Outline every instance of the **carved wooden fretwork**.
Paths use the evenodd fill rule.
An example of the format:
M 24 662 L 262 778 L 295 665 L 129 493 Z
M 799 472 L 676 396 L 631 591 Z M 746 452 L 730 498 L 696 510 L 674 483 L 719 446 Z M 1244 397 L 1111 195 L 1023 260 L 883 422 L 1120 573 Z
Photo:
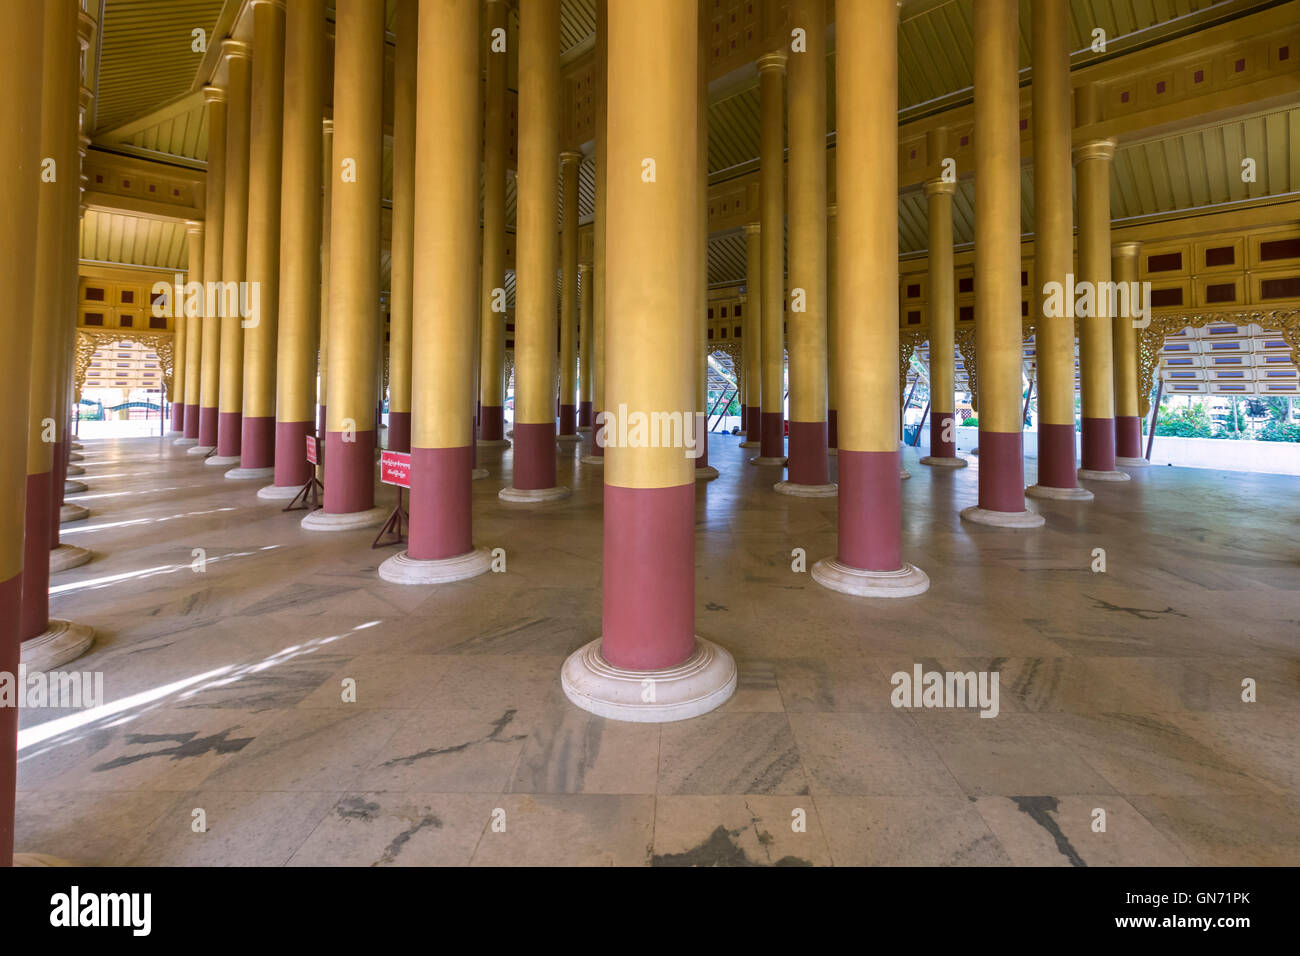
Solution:
M 92 357 L 99 348 L 119 342 L 134 342 L 154 350 L 158 356 L 163 378 L 164 395 L 171 402 L 174 363 L 173 356 L 174 334 L 170 331 L 157 331 L 106 329 L 78 327 L 74 347 L 74 386 L 76 400 L 80 400 L 85 387 Z

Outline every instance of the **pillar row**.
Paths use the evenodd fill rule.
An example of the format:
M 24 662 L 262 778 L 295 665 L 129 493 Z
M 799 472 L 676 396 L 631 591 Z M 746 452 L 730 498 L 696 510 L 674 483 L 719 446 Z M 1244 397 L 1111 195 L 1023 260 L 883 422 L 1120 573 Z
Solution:
M 176 357 L 176 366 L 184 365 L 183 388 L 176 389 L 183 406 L 181 419 L 182 435 L 174 444 L 184 446 L 197 445 L 199 426 L 200 380 L 202 356 L 203 300 L 207 297 L 202 295 L 194 315 L 187 312 L 182 320 L 176 311 L 178 324 L 183 322 L 186 331 L 184 352 Z M 206 248 L 206 228 L 202 221 L 189 221 L 187 225 L 188 259 L 187 283 L 199 283 L 200 290 L 205 284 L 203 269 Z
M 1116 437 L 1116 465 L 1125 468 L 1145 467 L 1150 464 L 1143 455 L 1139 404 L 1140 398 L 1138 380 L 1138 336 L 1134 321 L 1139 305 L 1131 296 L 1121 292 L 1119 301 L 1129 306 L 1116 311 L 1112 319 Z M 1140 289 L 1139 257 L 1141 246 L 1137 241 L 1117 244 L 1112 251 L 1112 277 L 1119 289 L 1132 291 Z
M 567 150 L 560 154 L 561 204 L 561 297 L 559 313 L 560 329 L 560 386 L 558 408 L 559 423 L 558 436 L 560 441 L 577 441 L 577 396 L 578 226 L 578 185 L 582 152 Z
M 746 296 L 742 326 L 746 373 L 746 440 L 740 444 L 742 448 L 761 447 L 762 428 L 763 352 L 762 250 L 761 223 L 754 222 L 745 224 L 746 248 Z
M 225 88 L 209 86 L 204 88 L 204 98 L 208 110 L 209 150 L 206 178 L 204 259 L 202 273 L 205 285 L 220 282 L 223 268 L 226 153 L 228 116 L 228 98 Z M 199 422 L 196 445 L 188 449 L 191 455 L 205 455 L 215 451 L 218 439 L 221 351 L 221 321 L 215 297 L 205 295 L 201 324 Z
M 826 261 L 827 265 L 827 313 L 826 320 L 827 354 L 827 433 L 828 455 L 837 456 L 838 434 L 838 380 L 836 368 L 838 345 L 838 309 L 837 286 L 838 264 L 838 204 L 830 204 L 827 209 Z
M 507 125 L 506 92 L 510 53 L 508 49 L 493 49 L 492 38 L 496 30 L 507 33 L 509 10 L 507 0 L 487 0 L 484 7 L 483 37 L 486 81 L 484 112 L 482 287 L 480 296 L 481 330 L 479 389 L 479 442 L 485 447 L 503 447 L 510 444 L 504 436 L 504 406 L 507 384 L 505 377 L 506 270 L 505 265 L 507 162 Z
M 921 459 L 921 464 L 936 467 L 960 468 L 966 466 L 967 460 L 956 455 L 955 380 L 955 299 L 952 198 L 956 191 L 956 183 L 940 179 L 927 182 L 924 187 L 928 209 L 928 241 L 930 322 L 929 343 L 930 373 L 930 454 Z M 929 155 L 943 155 L 941 149 Z
M 785 461 L 784 421 L 785 355 L 784 339 L 785 305 L 785 231 L 784 79 L 787 57 L 783 51 L 764 54 L 757 61 L 760 78 L 760 149 L 761 275 L 762 369 L 760 435 L 760 455 L 749 461 L 761 465 L 783 465 Z M 765 16 L 773 5 L 772 0 L 764 0 Z

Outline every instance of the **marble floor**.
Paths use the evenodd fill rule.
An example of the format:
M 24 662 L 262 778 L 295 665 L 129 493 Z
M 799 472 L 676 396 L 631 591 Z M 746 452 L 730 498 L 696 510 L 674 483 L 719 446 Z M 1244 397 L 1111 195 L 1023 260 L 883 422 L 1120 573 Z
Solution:
M 786 498 L 770 491 L 780 472 L 748 465 L 736 438 L 715 436 L 710 455 L 722 478 L 698 489 L 696 629 L 736 655 L 740 689 L 719 711 L 680 724 L 638 725 L 605 721 L 569 705 L 558 686 L 561 661 L 599 633 L 602 473 L 560 446 L 560 479 L 575 495 L 545 508 L 506 505 L 495 494 L 510 479 L 510 451 L 480 453 L 492 476 L 475 484 L 475 540 L 507 551 L 507 571 L 436 589 L 381 583 L 375 568 L 393 549 L 370 549 L 373 532 L 305 533 L 293 515 L 157 437 L 84 441 L 87 520 L 63 526 L 65 542 L 94 549 L 94 561 L 53 578 L 52 613 L 96 628 L 95 648 L 72 667 L 104 673 L 106 702 L 92 710 L 24 710 L 20 743 L 17 848 L 91 864 L 174 865 L 865 865 L 1300 864 L 1300 478 L 1153 467 L 1125 485 L 1095 484 L 1093 505 L 1035 501 L 1048 523 L 1033 533 L 964 525 L 957 511 L 975 502 L 977 470 L 931 471 L 906 452 L 904 551 L 934 582 L 923 597 L 870 602 L 826 591 L 793 566 L 797 548 L 812 562 L 834 552 L 835 500 Z M 1000 715 L 982 720 L 975 709 L 894 709 L 889 676 L 919 664 L 926 670 L 999 672 Z M 1242 702 L 1244 680 L 1254 681 L 1256 701 Z

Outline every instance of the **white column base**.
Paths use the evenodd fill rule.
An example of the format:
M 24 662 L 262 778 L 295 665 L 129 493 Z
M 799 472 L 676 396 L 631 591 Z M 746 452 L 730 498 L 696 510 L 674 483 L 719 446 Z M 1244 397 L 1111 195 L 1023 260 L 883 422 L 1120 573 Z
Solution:
M 77 476 L 85 474 L 86 472 L 85 468 L 79 465 L 71 464 L 67 466 L 65 474 Z
M 399 552 L 382 562 L 378 570 L 379 577 L 386 582 L 409 585 L 422 585 L 448 583 L 478 576 L 490 570 L 492 561 L 491 551 L 487 548 L 478 548 L 465 554 L 446 559 L 432 560 L 411 559 L 407 551 Z
M 961 510 L 960 518 L 975 523 L 997 527 L 1019 529 L 1032 529 L 1042 526 L 1046 519 L 1040 514 L 1027 510 L 1020 512 L 1005 512 L 988 510 L 975 506 Z
M 568 498 L 571 494 L 571 489 L 563 486 L 556 486 L 544 489 L 518 489 L 509 485 L 498 492 L 498 496 L 500 500 L 514 503 L 533 504 L 556 501 Z
M 93 552 L 88 549 L 66 544 L 61 544 L 50 551 L 49 561 L 51 574 L 77 567 L 87 563 L 93 558 Z
M 471 470 L 471 480 L 481 480 L 489 477 L 489 470 L 485 467 L 477 467 Z
M 75 462 L 79 462 L 84 460 L 84 455 L 74 452 L 70 452 L 68 458 L 69 461 Z
M 495 440 L 477 440 L 477 447 L 480 449 L 486 449 L 505 448 L 511 445 L 510 441 L 504 438 Z
M 68 523 L 86 519 L 90 513 L 89 509 L 74 503 L 65 503 L 60 510 L 60 523 Z
M 711 466 L 695 467 L 695 481 L 710 481 L 718 478 L 720 474 L 717 468 Z
M 1049 486 L 1036 485 L 1025 488 L 1025 496 L 1033 498 L 1055 500 L 1086 501 L 1095 500 L 1093 493 L 1084 488 L 1079 487 L 1069 488 L 1060 488 Z
M 771 456 L 765 457 L 761 455 L 748 459 L 748 463 L 752 465 L 763 466 L 771 466 L 782 467 L 786 465 L 787 461 L 787 457 L 775 457 Z
M 969 462 L 964 458 L 955 456 L 951 457 L 945 456 L 925 456 L 919 459 L 919 463 L 923 465 L 940 468 L 945 468 L 954 470 L 967 467 Z
M 823 498 L 836 497 L 838 493 L 838 485 L 834 483 L 815 485 L 798 484 L 787 480 L 782 480 L 773 485 L 774 490 L 778 493 L 789 496 L 809 498 Z
M 1116 461 L 1117 467 L 1130 468 L 1143 468 L 1151 466 L 1151 462 L 1144 458 L 1134 458 L 1117 456 Z
M 1118 482 L 1131 481 L 1131 476 L 1118 470 L 1112 471 L 1105 471 L 1080 468 L 1077 473 L 1077 477 L 1081 480 Z
M 578 425 L 577 428 L 578 433 L 583 434 L 589 433 L 593 431 L 593 427 L 589 425 Z
M 512 428 L 505 431 L 504 434 L 505 438 L 508 439 L 512 438 L 514 433 L 514 429 Z
M 375 507 L 364 511 L 345 513 L 328 513 L 323 508 L 312 511 L 302 519 L 301 526 L 304 530 L 328 532 L 356 530 L 379 526 L 384 523 L 392 509 L 381 507 Z
M 224 466 L 239 465 L 241 459 L 239 455 L 229 456 L 223 456 L 215 454 L 205 459 L 204 464 L 208 466 Z
M 76 494 L 85 492 L 89 489 L 85 483 L 77 480 L 69 480 L 65 479 L 64 486 L 64 494 Z
M 906 467 L 900 467 L 900 480 L 906 480 L 912 478 L 911 473 L 907 471 Z
M 215 451 L 215 446 L 195 445 L 187 448 L 187 454 L 193 456 L 205 456 L 214 451 Z
M 21 661 L 29 671 L 46 672 L 83 655 L 93 645 L 94 633 L 92 628 L 64 620 L 50 619 L 47 629 L 41 634 L 21 643 Z
M 733 695 L 737 681 L 737 669 L 731 654 L 717 644 L 697 636 L 695 652 L 679 665 L 659 670 L 635 671 L 613 666 L 601 656 L 601 639 L 594 640 L 572 653 L 562 666 L 561 683 L 566 697 L 579 708 L 605 718 L 638 723 L 661 723 L 688 719 L 714 710 Z M 654 701 L 642 700 L 651 685 L 654 692 Z
M 557 434 L 556 439 L 557 442 L 566 443 L 571 443 L 580 441 L 580 435 L 576 434 Z
M 814 580 L 822 586 L 839 592 L 856 596 L 884 598 L 912 597 L 926 592 L 930 586 L 930 579 L 923 571 L 908 563 L 896 571 L 872 571 L 850 567 L 832 558 L 826 558 L 815 563 L 811 573 Z
M 178 429 L 169 429 L 163 437 L 166 438 L 172 438 L 183 435 L 183 431 Z
M 262 479 L 273 477 L 274 473 L 274 467 L 245 468 L 239 467 L 225 472 L 224 477 L 230 480 L 247 480 Z
M 580 458 L 580 463 L 590 465 L 603 466 L 604 462 L 604 456 L 589 455 L 585 455 Z
M 196 445 L 198 441 L 197 438 L 187 437 L 181 437 L 174 440 L 172 444 L 178 447 L 186 447 Z
M 81 450 L 84 448 L 83 444 L 78 441 L 72 441 L 69 447 L 73 450 Z
M 739 444 L 739 448 L 754 448 L 761 447 L 761 441 L 757 440 L 749 440 L 747 439 Z
M 265 500 L 290 500 L 296 497 L 302 488 L 302 485 L 280 486 L 272 484 L 259 489 L 257 493 L 257 498 Z

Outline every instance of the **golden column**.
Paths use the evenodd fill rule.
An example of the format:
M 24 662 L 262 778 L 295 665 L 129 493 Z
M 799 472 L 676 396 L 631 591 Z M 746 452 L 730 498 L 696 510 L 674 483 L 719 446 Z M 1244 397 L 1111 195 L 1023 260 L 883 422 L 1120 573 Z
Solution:
M 1004 527 L 1029 528 L 1043 525 L 1043 516 L 1025 509 L 1023 475 L 1021 274 L 1018 58 L 1019 41 L 1017 0 L 983 0 L 974 7 L 975 206 L 980 212 L 975 221 L 976 274 L 975 279 L 976 350 L 979 358 L 978 394 L 979 418 L 979 504 L 961 511 L 964 519 Z
M 211 291 L 222 278 L 224 239 L 228 103 L 226 89 L 208 86 L 203 91 L 208 110 L 209 141 L 206 178 L 204 259 L 202 273 L 206 289 Z M 216 450 L 218 433 L 221 351 L 221 323 L 218 296 L 205 292 L 202 316 L 199 426 L 196 445 L 187 449 L 190 455 L 207 455 Z
M 784 421 L 785 359 L 784 335 L 785 311 L 785 232 L 784 79 L 787 57 L 783 50 L 763 54 L 757 61 L 760 78 L 760 143 L 761 285 L 762 349 L 760 439 L 760 455 L 749 460 L 752 465 L 785 465 Z M 775 42 L 774 31 L 765 25 L 776 16 L 776 0 L 763 0 L 764 37 Z
M 325 507 L 304 517 L 302 527 L 313 531 L 348 530 L 382 523 L 388 511 L 374 506 L 374 480 L 376 376 L 380 299 L 380 274 L 385 6 L 366 0 L 337 0 L 333 107 L 334 133 L 332 180 L 331 238 L 327 420 L 325 440 Z
M 922 465 L 955 468 L 967 467 L 967 460 L 956 455 L 955 382 L 955 299 L 952 200 L 957 183 L 937 179 L 926 182 L 924 187 L 928 208 L 930 403 L 930 454 L 920 459 Z M 936 148 L 929 153 L 931 161 L 942 155 L 946 144 L 943 136 L 932 136 L 931 141 Z
M 78 6 L 75 0 L 49 0 L 45 4 L 40 74 L 43 70 L 40 125 L 30 133 L 40 146 L 42 168 L 30 173 L 39 186 L 34 270 L 25 277 L 34 283 L 36 297 L 29 312 L 31 343 L 29 368 L 19 377 L 26 383 L 26 521 L 18 536 L 23 546 L 20 632 L 22 662 L 32 671 L 45 671 L 79 657 L 94 642 L 91 628 L 48 616 L 51 549 L 55 543 L 57 523 L 50 519 L 58 498 L 54 482 L 64 480 L 57 461 L 58 437 L 63 427 L 57 412 L 64 357 L 57 349 L 63 338 L 58 327 L 76 312 L 77 259 L 68 233 L 75 229 L 80 187 L 78 152 L 78 105 L 79 77 Z
M 1026 490 L 1028 497 L 1092 501 L 1092 492 L 1078 486 L 1076 475 L 1075 380 L 1075 332 L 1072 309 L 1059 310 L 1060 291 L 1070 286 L 1074 263 L 1073 197 L 1074 191 L 1071 163 L 1071 93 L 1068 6 L 1053 0 L 1033 0 L 1031 46 L 1033 65 L 1032 104 L 1034 167 L 1036 312 L 1034 333 L 1037 368 L 1038 417 L 1037 438 L 1037 483 Z
M 838 442 L 838 540 L 836 557 L 819 560 L 812 569 L 813 579 L 827 588 L 850 594 L 877 597 L 905 597 L 925 592 L 930 582 L 924 572 L 902 561 L 898 362 L 898 151 L 897 147 L 898 7 L 896 0 L 863 0 L 837 6 L 836 98 L 838 106 L 836 203 L 843 215 L 838 224 L 837 316 Z
M 1140 242 L 1127 242 L 1116 245 L 1112 252 L 1112 272 L 1114 281 L 1120 290 L 1119 301 L 1128 303 L 1128 308 L 1117 309 L 1112 321 L 1116 445 L 1116 465 L 1127 468 L 1144 467 L 1150 464 L 1143 455 L 1138 380 L 1138 335 L 1134 320 L 1141 304 L 1132 297 L 1141 295 L 1139 262 Z
M 557 329 L 555 279 L 558 256 L 556 228 L 560 111 L 560 0 L 530 0 L 520 10 L 516 273 L 515 360 L 513 481 L 499 492 L 500 499 L 524 504 L 567 498 L 571 490 L 556 485 L 555 371 Z
M 592 326 L 592 265 L 581 262 L 578 266 L 579 302 L 579 388 L 578 431 L 584 433 L 592 431 L 593 380 L 593 362 L 592 355 L 594 338 Z
M 225 473 L 231 479 L 259 479 L 273 477 L 275 457 L 277 340 L 280 274 L 285 55 L 285 6 L 283 0 L 253 0 L 255 58 L 252 66 L 247 249 L 247 279 L 251 294 L 243 342 L 243 389 L 240 456 L 240 467 Z
M 576 414 L 577 372 L 577 346 L 578 188 L 580 164 L 583 157 L 580 151 L 565 150 L 560 155 L 561 180 L 562 184 L 561 231 L 560 373 L 558 440 L 569 442 L 578 441 Z
M 830 204 L 827 209 L 827 362 L 827 397 L 828 401 L 827 428 L 828 454 L 836 457 L 838 442 L 838 383 L 836 373 L 836 357 L 838 346 L 838 310 L 837 287 L 838 263 L 838 204 Z
M 708 387 L 711 349 L 708 336 L 708 264 L 709 232 L 708 197 L 708 57 L 711 20 L 707 4 L 699 3 L 697 41 L 698 49 L 697 79 L 696 184 L 697 248 L 695 253 L 697 396 L 694 437 L 695 475 L 697 480 L 712 480 L 718 477 L 719 471 L 709 463 L 708 443 L 709 435 L 708 426 L 709 414 Z
M 482 283 L 480 298 L 481 330 L 479 389 L 479 444 L 484 447 L 504 447 L 510 443 L 504 436 L 505 364 L 506 274 L 505 261 L 507 162 L 507 110 L 506 103 L 509 56 L 506 40 L 509 23 L 509 6 L 506 0 L 486 0 L 483 15 L 485 72 L 484 117 Z
M 9 5 L 0 43 L 0 149 L 5 174 L 0 177 L 0 247 L 0 284 L 9 294 L 0 323 L 4 343 L 4 374 L 0 376 L 0 407 L 5 408 L 5 454 L 0 455 L 0 672 L 16 676 L 19 667 L 20 615 L 23 588 L 26 457 L 17 451 L 26 442 L 35 288 L 32 278 L 36 264 L 38 204 L 42 173 L 41 150 L 42 109 L 43 3 L 28 0 Z M 12 865 L 16 779 L 16 747 L 19 707 L 0 706 L 0 866 Z
M 328 361 L 330 296 L 330 269 L 332 253 L 331 233 L 332 228 L 333 184 L 338 174 L 333 158 L 334 128 L 333 117 L 322 120 L 322 220 L 320 257 L 321 269 L 320 298 L 320 336 L 317 367 L 317 438 L 323 443 L 326 431 L 328 383 Z M 318 468 L 323 477 L 323 463 Z
M 242 436 L 243 368 L 243 313 L 252 302 L 251 287 L 246 287 L 250 176 L 249 157 L 251 129 L 251 49 L 248 43 L 227 39 L 222 43 L 222 55 L 228 69 L 225 185 L 222 266 L 217 276 L 224 284 L 217 303 L 220 320 L 220 388 L 217 445 L 216 453 L 206 460 L 206 464 L 224 466 L 239 463 Z
M 743 349 L 746 374 L 746 440 L 740 444 L 740 448 L 761 447 L 762 427 L 763 356 L 762 247 L 762 227 L 759 221 L 745 224 L 747 260 L 745 311 L 743 317 Z
M 415 148 L 418 0 L 398 0 L 397 6 L 394 103 L 392 227 L 389 314 L 389 415 L 387 448 L 398 451 L 411 451 L 412 304 L 414 267 L 415 197 Z
M 187 283 L 198 283 L 201 291 L 195 309 L 191 310 L 188 301 L 184 319 L 180 318 L 179 309 L 176 313 L 178 325 L 183 321 L 185 330 L 185 345 L 182 355 L 179 346 L 174 360 L 177 368 L 184 366 L 183 390 L 175 389 L 183 403 L 182 436 L 173 443 L 179 446 L 192 446 L 197 444 L 199 426 L 200 376 L 202 348 L 203 313 L 205 299 L 203 269 L 205 250 L 205 223 L 200 221 L 188 221 L 187 226 L 188 254 Z
M 1081 416 L 1081 465 L 1077 477 L 1087 480 L 1128 481 L 1130 476 L 1116 469 L 1114 382 L 1109 288 L 1111 280 L 1110 199 L 1110 169 L 1115 147 L 1114 140 L 1097 140 L 1077 145 L 1073 151 L 1077 183 L 1078 225 L 1078 287 L 1083 287 L 1073 310 L 1078 319 Z M 1081 88 L 1076 94 L 1076 124 L 1086 126 L 1100 119 L 1100 91 L 1095 85 Z M 983 381 L 983 356 L 979 375 Z
M 305 456 L 305 437 L 314 433 L 316 394 L 316 354 L 319 340 L 320 314 L 322 215 L 322 115 L 327 71 L 326 0 L 304 0 L 289 5 L 285 25 L 284 118 L 280 206 L 279 309 L 276 343 L 274 466 L 274 483 L 258 490 L 259 499 L 294 498 L 313 471 Z
M 697 0 L 663 0 L 654 4 L 613 2 L 609 9 L 608 271 L 607 430 L 601 637 L 574 652 L 562 667 L 562 687 L 572 703 L 603 717 L 643 722 L 680 720 L 715 709 L 734 692 L 737 671 L 729 653 L 694 634 L 695 469 L 687 448 L 628 446 L 620 435 L 631 423 L 622 417 L 655 414 L 686 417 L 694 415 L 697 398 L 696 264 L 681 252 L 697 245 Z
M 608 0 L 597 0 L 595 110 L 593 252 L 592 284 L 593 300 L 592 392 L 594 433 L 590 453 L 580 459 L 585 464 L 604 465 L 604 436 L 600 426 L 604 405 L 606 297 L 605 266 L 607 222 L 606 217 L 607 165 L 607 98 L 608 46 L 607 40 Z
M 182 293 L 174 302 L 168 301 L 174 325 L 173 338 L 173 378 L 167 397 L 170 402 L 170 429 L 165 436 L 183 440 L 186 368 L 185 363 L 188 339 L 188 322 L 185 315 L 186 295 Z M 190 233 L 187 222 L 187 273 L 193 279 L 195 260 L 194 238 Z M 201 241 L 198 249 L 201 256 Z
M 792 44 L 789 66 L 789 184 L 788 188 L 789 278 L 790 426 L 788 480 L 776 483 L 777 492 L 805 497 L 833 497 L 837 486 L 830 482 L 828 465 L 827 296 L 827 243 L 826 74 L 825 0 L 790 0 L 790 30 L 802 30 L 803 45 Z

